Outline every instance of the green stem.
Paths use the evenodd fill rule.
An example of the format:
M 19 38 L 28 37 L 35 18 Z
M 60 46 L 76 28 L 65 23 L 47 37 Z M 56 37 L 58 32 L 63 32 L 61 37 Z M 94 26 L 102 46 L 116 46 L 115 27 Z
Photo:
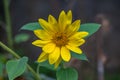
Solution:
M 40 65 L 39 63 L 37 66 L 37 71 L 36 71 L 39 76 L 39 71 Z
M 8 42 L 8 46 L 11 48 L 13 48 L 13 44 L 12 35 L 12 31 L 11 20 L 9 8 L 9 2 L 11 1 L 7 0 L 3 0 L 4 6 L 5 17 L 6 23 L 6 29 Z
M 21 58 L 17 53 L 12 50 L 0 41 L 0 45 L 2 48 L 10 53 L 15 57 L 19 59 L 20 58 Z M 36 79 L 37 80 L 41 80 L 40 76 L 36 73 L 30 65 L 27 65 L 28 68 L 32 73 Z
M 37 80 L 41 80 L 40 75 L 35 72 L 30 65 L 27 65 L 28 69 L 32 72 L 36 79 Z

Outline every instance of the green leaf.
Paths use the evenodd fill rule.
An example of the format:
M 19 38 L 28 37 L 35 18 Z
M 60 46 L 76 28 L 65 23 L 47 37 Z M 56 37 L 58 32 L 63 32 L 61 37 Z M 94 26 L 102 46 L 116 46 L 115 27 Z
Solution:
M 3 65 L 4 65 L 1 61 L 0 63 L 0 76 L 3 76 Z
M 26 30 L 33 31 L 37 29 L 42 29 L 42 28 L 38 22 L 32 22 L 34 23 L 29 23 L 22 26 L 20 30 Z
M 21 34 L 16 35 L 14 39 L 16 43 L 18 43 L 25 42 L 25 41 L 29 40 L 30 36 L 30 35 L 25 33 L 21 33 Z
M 81 24 L 80 27 L 79 31 L 85 31 L 89 33 L 88 37 L 89 36 L 90 36 L 96 32 L 100 27 L 102 25 L 95 23 L 84 23 L 86 24 Z
M 61 69 L 57 71 L 56 76 L 57 76 L 57 80 L 78 80 L 78 72 L 73 68 L 68 68 L 64 69 L 62 67 Z
M 84 53 L 80 54 L 79 54 L 72 52 L 71 53 L 72 57 L 73 57 L 80 60 L 84 60 L 88 61 L 88 60 L 85 54 Z
M 8 74 L 9 80 L 13 80 L 17 77 L 24 73 L 25 69 L 26 70 L 28 58 L 26 57 L 22 57 L 21 59 L 17 60 L 12 60 L 8 61 L 6 65 L 6 69 Z

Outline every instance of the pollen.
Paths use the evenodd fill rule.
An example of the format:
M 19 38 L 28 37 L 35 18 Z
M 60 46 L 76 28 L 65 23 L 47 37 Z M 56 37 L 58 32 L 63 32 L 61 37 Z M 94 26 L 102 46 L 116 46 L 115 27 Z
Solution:
M 52 41 L 58 46 L 65 46 L 68 42 L 68 38 L 65 33 L 58 32 L 56 33 L 55 34 L 53 37 Z

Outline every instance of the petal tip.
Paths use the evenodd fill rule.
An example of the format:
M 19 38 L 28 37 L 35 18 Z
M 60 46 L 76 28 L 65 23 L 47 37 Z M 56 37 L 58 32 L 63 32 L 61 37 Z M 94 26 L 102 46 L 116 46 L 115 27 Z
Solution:
M 34 42 L 33 40 L 32 45 L 35 45 L 35 41 Z
M 40 18 L 38 20 L 39 22 L 44 19 Z
M 63 10 L 59 13 L 65 13 L 65 11 Z
M 72 14 L 72 10 L 70 10 L 66 13 L 68 14 Z

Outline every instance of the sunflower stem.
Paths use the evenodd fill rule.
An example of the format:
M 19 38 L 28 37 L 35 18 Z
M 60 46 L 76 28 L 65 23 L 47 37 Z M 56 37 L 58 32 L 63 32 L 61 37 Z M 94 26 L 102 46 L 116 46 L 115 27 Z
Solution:
M 0 46 L 5 50 L 11 54 L 18 59 L 21 58 L 18 54 L 8 47 L 0 41 Z M 37 80 L 41 80 L 40 75 L 37 74 L 32 67 L 28 64 L 27 63 L 27 67 L 29 70 L 33 75 L 36 79 Z

